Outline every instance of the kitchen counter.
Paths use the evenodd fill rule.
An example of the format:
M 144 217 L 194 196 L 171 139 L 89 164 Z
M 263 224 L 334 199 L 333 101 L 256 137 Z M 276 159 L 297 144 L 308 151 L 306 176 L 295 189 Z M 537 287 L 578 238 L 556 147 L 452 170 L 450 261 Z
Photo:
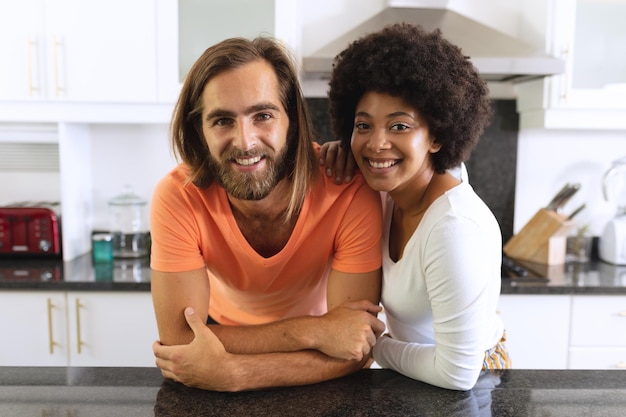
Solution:
M 89 253 L 68 262 L 57 260 L 14 260 L 0 259 L 0 290 L 51 290 L 100 291 L 150 291 L 150 275 L 149 258 L 117 260 L 109 264 L 94 265 Z M 515 261 L 530 272 L 527 278 L 503 277 L 501 294 L 586 294 L 621 295 L 626 294 L 626 266 L 617 266 L 598 261 L 582 264 L 569 263 L 564 265 L 549 266 L 519 261 Z
M 528 277 L 502 278 L 501 294 L 536 294 L 569 295 L 573 294 L 614 295 L 626 295 L 626 266 L 619 266 L 606 263 L 599 260 L 595 260 L 587 263 L 569 263 L 551 266 L 521 261 L 516 261 L 516 263 L 528 270 Z
M 149 257 L 133 259 L 116 259 L 113 263 L 93 264 L 90 252 L 73 260 L 65 262 L 59 259 L 0 259 L 0 290 L 32 290 L 115 291 L 150 291 L 150 261 Z
M 468 392 L 450 391 L 412 380 L 392 371 L 379 369 L 363 370 L 349 376 L 313 385 L 272 389 L 237 393 L 219 393 L 190 388 L 162 378 L 156 368 L 0 368 L 0 415 L 7 417 L 30 415 L 133 416 L 295 416 L 442 416 L 449 417 L 496 416 L 500 417 L 517 416 L 566 415 L 570 417 L 594 415 L 603 416 L 622 416 L 626 403 L 626 372 L 614 371 L 553 371 L 510 370 L 499 373 L 483 373 L 476 386 Z

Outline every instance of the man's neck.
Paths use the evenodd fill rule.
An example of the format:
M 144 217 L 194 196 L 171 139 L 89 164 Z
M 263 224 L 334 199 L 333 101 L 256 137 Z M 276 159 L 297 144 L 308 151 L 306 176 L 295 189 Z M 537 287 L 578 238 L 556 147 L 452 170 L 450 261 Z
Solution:
M 283 219 L 289 203 L 291 189 L 289 180 L 283 179 L 273 189 L 268 196 L 260 200 L 244 200 L 235 198 L 231 195 L 227 194 L 232 210 L 236 217 L 240 219 L 265 219 L 269 221 L 281 218 Z
M 290 190 L 288 181 L 284 180 L 265 198 L 257 201 L 240 200 L 229 197 L 232 212 L 235 220 L 241 232 L 253 249 L 260 255 L 267 258 L 275 255 L 282 250 L 287 243 L 294 229 L 298 216 L 294 216 L 287 222 L 285 217 L 289 201 Z

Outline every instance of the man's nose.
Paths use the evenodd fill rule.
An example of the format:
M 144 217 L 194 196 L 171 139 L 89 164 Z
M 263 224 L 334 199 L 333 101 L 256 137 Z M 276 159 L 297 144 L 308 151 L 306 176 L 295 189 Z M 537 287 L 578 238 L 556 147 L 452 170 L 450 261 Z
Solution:
M 233 141 L 235 146 L 243 151 L 247 151 L 251 149 L 255 146 L 257 142 L 257 138 L 255 130 L 252 124 L 245 121 L 237 122 L 237 129 L 236 129 Z

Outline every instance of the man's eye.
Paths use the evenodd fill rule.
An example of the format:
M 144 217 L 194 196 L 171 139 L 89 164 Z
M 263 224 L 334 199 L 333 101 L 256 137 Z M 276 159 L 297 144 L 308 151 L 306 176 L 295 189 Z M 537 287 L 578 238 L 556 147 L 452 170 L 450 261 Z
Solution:
M 269 113 L 261 113 L 257 115 L 257 120 L 263 121 L 270 120 L 272 117 L 273 116 Z
M 228 126 L 232 124 L 232 120 L 227 118 L 220 118 L 222 119 L 217 119 L 214 123 L 215 126 L 220 126 L 220 127 L 224 126 Z

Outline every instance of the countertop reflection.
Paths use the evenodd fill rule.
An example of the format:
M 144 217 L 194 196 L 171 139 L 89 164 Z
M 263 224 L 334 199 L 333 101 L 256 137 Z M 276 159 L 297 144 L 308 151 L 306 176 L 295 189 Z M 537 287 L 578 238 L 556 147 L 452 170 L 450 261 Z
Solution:
M 484 372 L 473 389 L 468 391 L 451 391 L 416 381 L 389 370 L 372 369 L 362 370 L 345 377 L 310 385 L 234 393 L 224 393 L 199 390 L 168 380 L 164 380 L 156 368 L 0 368 L 0 415 L 68 415 L 121 417 L 154 415 L 159 416 L 300 416 L 457 416 L 461 417 L 556 416 L 622 416 L 626 405 L 626 371 L 572 370 L 509 370 L 498 373 Z

